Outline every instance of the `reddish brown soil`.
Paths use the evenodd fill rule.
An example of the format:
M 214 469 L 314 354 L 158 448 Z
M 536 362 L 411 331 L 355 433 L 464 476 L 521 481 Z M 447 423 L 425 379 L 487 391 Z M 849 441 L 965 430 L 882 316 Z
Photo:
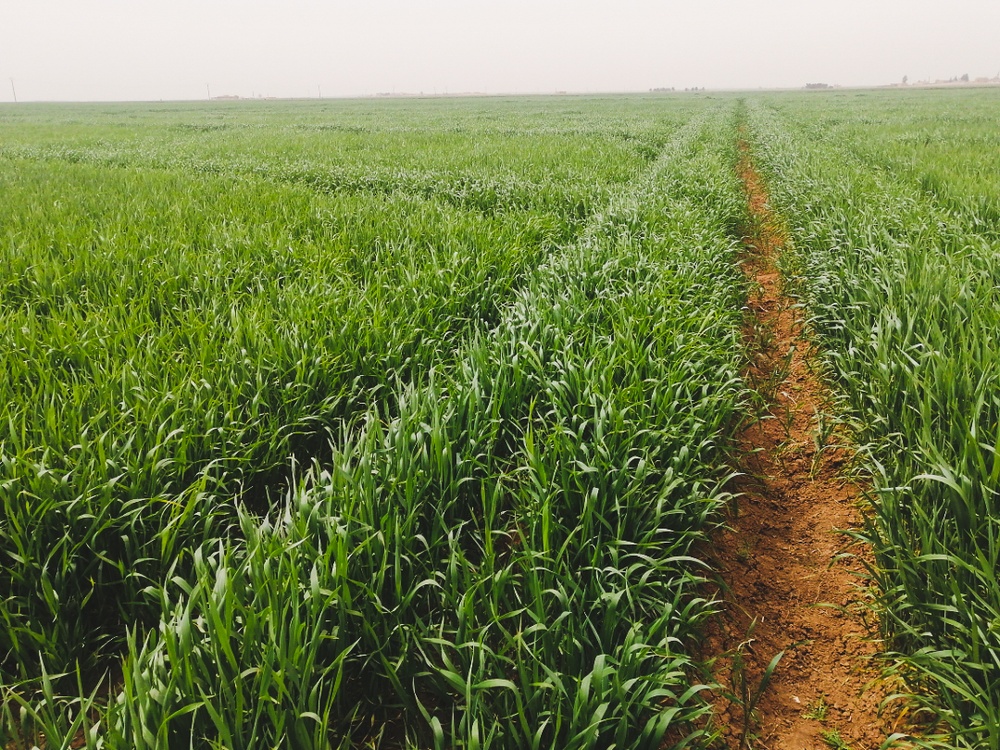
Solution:
M 822 428 L 820 415 L 828 408 L 828 395 L 814 368 L 817 361 L 803 333 L 803 316 L 785 292 L 775 261 L 786 239 L 780 223 L 769 207 L 766 189 L 750 158 L 748 144 L 741 142 L 740 175 L 745 187 L 752 222 L 742 266 L 752 283 L 745 334 L 753 356 L 745 374 L 752 387 L 763 397 L 760 419 L 751 421 L 737 437 L 738 477 L 733 490 L 738 494 L 726 528 L 715 535 L 708 556 L 722 580 L 715 593 L 725 602 L 724 612 L 712 626 L 706 644 L 716 678 L 722 686 L 740 685 L 742 673 L 751 689 L 758 687 L 769 662 L 780 650 L 785 652 L 750 718 L 745 747 L 790 750 L 837 747 L 834 733 L 853 750 L 877 749 L 894 730 L 893 721 L 878 710 L 888 691 L 873 657 L 880 651 L 867 621 L 861 559 L 866 553 L 840 532 L 860 525 L 859 488 L 842 476 L 851 455 L 847 448 L 829 444 L 837 438 Z M 739 748 L 744 730 L 744 708 L 730 697 L 717 695 L 717 721 L 727 748 Z M 732 655 L 739 651 L 746 662 L 742 671 Z

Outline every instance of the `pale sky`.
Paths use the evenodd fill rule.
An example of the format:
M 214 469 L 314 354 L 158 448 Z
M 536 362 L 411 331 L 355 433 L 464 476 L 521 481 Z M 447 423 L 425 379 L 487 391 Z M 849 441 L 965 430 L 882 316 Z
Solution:
M 575 0 L 79 0 L 0 0 L 0 102 L 12 100 L 11 78 L 19 101 L 201 99 L 224 94 L 289 97 L 366 95 L 378 92 L 459 93 L 642 91 L 654 87 L 758 88 L 799 87 L 810 81 L 847 85 L 872 85 L 911 80 L 1000 74 L 1000 0 Z

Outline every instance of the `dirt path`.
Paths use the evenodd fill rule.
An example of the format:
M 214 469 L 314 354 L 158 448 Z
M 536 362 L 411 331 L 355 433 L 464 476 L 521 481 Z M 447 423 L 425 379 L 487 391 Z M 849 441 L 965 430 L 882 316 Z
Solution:
M 850 454 L 832 445 L 821 417 L 827 393 L 810 366 L 815 361 L 802 334 L 802 314 L 783 290 L 775 260 L 783 245 L 783 229 L 770 210 L 765 186 L 753 166 L 747 144 L 742 140 L 740 170 L 754 226 L 747 240 L 743 268 L 753 283 L 746 336 L 756 356 L 746 373 L 750 383 L 764 399 L 762 419 L 746 427 L 738 437 L 741 475 L 734 488 L 740 495 L 726 529 L 714 537 L 710 558 L 724 583 L 719 594 L 727 602 L 726 612 L 714 625 L 707 642 L 709 653 L 718 655 L 715 678 L 723 685 L 755 690 L 773 656 L 785 652 L 746 726 L 742 706 L 721 696 L 716 706 L 728 748 L 739 748 L 745 728 L 750 728 L 744 746 L 774 750 L 805 750 L 849 747 L 853 750 L 877 749 L 893 730 L 890 720 L 879 716 L 878 706 L 887 689 L 878 683 L 878 670 L 869 658 L 877 652 L 863 618 L 857 561 L 841 557 L 850 542 L 836 530 L 853 528 L 861 522 L 856 502 L 860 491 L 840 475 Z

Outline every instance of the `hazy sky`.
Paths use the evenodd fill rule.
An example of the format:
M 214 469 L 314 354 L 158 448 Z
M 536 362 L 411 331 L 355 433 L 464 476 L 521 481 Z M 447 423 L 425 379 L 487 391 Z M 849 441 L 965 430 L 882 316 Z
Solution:
M 1000 0 L 609 0 L 137 0 L 0 0 L 0 101 L 12 100 L 11 77 L 19 100 L 194 99 L 211 95 L 336 96 L 389 92 L 464 92 L 636 91 L 660 86 L 725 88 L 798 87 L 808 82 L 863 85 L 959 75 L 992 76 L 1000 72 Z

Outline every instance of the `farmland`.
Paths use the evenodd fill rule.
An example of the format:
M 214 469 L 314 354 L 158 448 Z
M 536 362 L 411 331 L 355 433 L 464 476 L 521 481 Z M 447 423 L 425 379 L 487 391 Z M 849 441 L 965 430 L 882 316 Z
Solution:
M 1000 589 L 998 582 L 998 268 L 997 96 L 993 91 L 792 94 L 6 106 L 0 110 L 0 356 L 5 374 L 0 421 L 0 739 L 6 747 L 375 747 L 562 748 L 711 746 L 723 737 L 699 635 L 724 603 L 706 594 L 706 544 L 739 504 L 731 482 L 739 427 L 761 417 L 759 384 L 744 376 L 754 343 L 745 335 L 752 282 L 740 268 L 750 217 L 737 168 L 742 137 L 788 230 L 780 268 L 806 315 L 838 421 L 855 446 L 851 470 L 871 485 L 866 522 L 852 533 L 870 546 L 871 613 L 925 741 L 949 747 L 1000 748 Z

